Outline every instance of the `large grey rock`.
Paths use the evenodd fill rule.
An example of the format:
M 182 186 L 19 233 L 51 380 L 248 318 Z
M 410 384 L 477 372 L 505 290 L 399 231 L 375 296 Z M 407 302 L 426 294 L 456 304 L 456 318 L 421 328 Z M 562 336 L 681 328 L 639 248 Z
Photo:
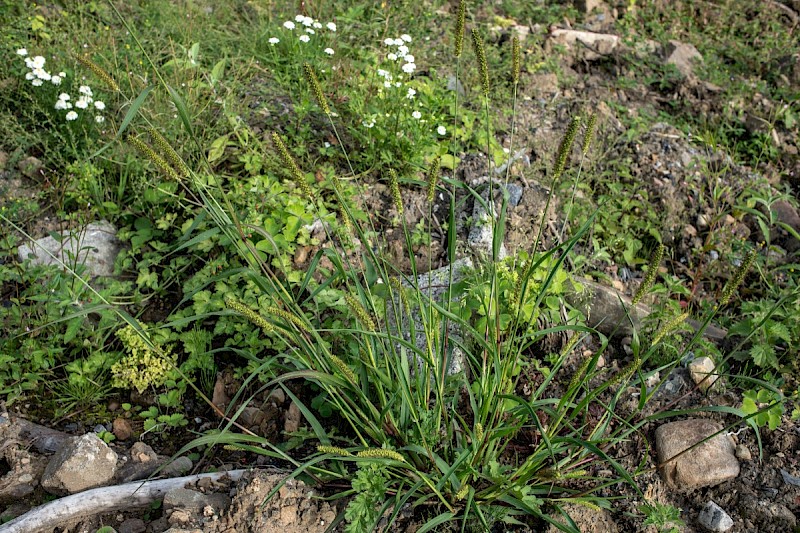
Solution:
M 651 313 L 650 307 L 640 303 L 635 306 L 630 305 L 632 300 L 615 289 L 586 279 L 577 279 L 578 283 L 583 286 L 583 290 L 579 292 L 573 292 L 566 295 L 567 301 L 587 317 L 587 325 L 607 335 L 614 333 L 620 335 L 631 335 L 635 329 L 640 330 L 643 319 Z
M 95 222 L 79 230 L 61 232 L 61 242 L 51 236 L 46 237 L 25 245 L 21 245 L 18 249 L 18 255 L 21 262 L 31 257 L 33 265 L 57 265 L 64 264 L 72 268 L 77 264 L 86 264 L 88 274 L 92 277 L 113 275 L 114 261 L 122 246 L 116 238 L 117 229 L 108 221 Z
M 89 433 L 80 437 L 74 437 L 67 440 L 51 459 L 46 468 L 41 481 L 42 487 L 50 493 L 58 495 L 72 494 L 107 484 L 115 475 L 117 463 L 117 454 L 112 450 L 95 433 Z
M 430 299 L 440 304 L 444 304 L 449 284 L 451 266 L 453 271 L 452 283 L 457 283 L 462 280 L 467 269 L 472 268 L 473 262 L 468 258 L 463 258 L 455 261 L 452 265 L 433 270 L 418 276 L 415 283 L 424 299 Z M 411 342 L 412 322 L 414 334 L 413 344 L 420 350 L 427 350 L 427 340 L 423 322 L 419 307 L 416 302 L 416 297 L 409 291 L 407 297 L 410 313 L 404 311 L 399 321 L 391 305 L 386 315 L 390 331 L 394 334 L 402 335 L 406 341 Z M 449 349 L 448 357 L 447 374 L 453 375 L 463 372 L 466 368 L 465 354 L 452 340 L 448 343 Z M 448 332 L 452 339 L 462 340 L 457 326 L 449 321 Z M 418 368 L 422 366 L 423 362 L 419 357 L 415 357 L 415 363 Z M 409 284 L 404 284 L 408 291 Z
M 666 45 L 666 53 L 665 64 L 674 64 L 684 77 L 692 77 L 694 74 L 695 63 L 701 63 L 703 58 L 699 51 L 692 45 L 673 40 Z
M 725 434 L 720 434 L 706 441 L 685 453 L 681 453 L 722 429 L 721 425 L 711 420 L 699 419 L 691 419 L 664 424 L 656 429 L 655 436 L 655 445 L 661 472 L 668 485 L 679 490 L 687 490 L 716 485 L 736 477 L 740 470 L 739 462 L 735 456 L 735 446 L 731 437 Z
M 731 517 L 713 501 L 709 501 L 699 514 L 698 518 L 698 522 L 706 529 L 713 532 L 724 532 L 733 527 L 734 523 Z

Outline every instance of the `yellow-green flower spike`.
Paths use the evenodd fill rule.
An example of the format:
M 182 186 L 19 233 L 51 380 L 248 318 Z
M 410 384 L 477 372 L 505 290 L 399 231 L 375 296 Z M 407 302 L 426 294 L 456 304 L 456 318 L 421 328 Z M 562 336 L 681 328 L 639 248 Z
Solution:
M 283 161 L 285 165 L 289 170 L 297 185 L 305 196 L 309 199 L 313 201 L 313 193 L 310 187 L 306 181 L 304 175 L 288 150 L 280 136 L 274 132 L 272 134 L 272 141 Z
M 512 39 L 512 81 L 515 86 L 519 84 L 519 80 L 521 65 L 521 55 L 519 38 L 515 35 Z
M 127 139 L 128 142 L 148 159 L 161 171 L 169 178 L 178 182 L 179 178 L 178 173 L 160 156 L 147 144 L 137 137 L 133 136 L 129 136 Z
M 558 179 L 565 170 L 567 161 L 571 152 L 574 141 L 581 121 L 580 117 L 574 117 L 571 121 L 559 146 L 556 156 L 556 162 L 554 168 L 553 176 L 554 181 Z
M 721 307 L 727 304 L 740 284 L 741 284 L 756 259 L 757 253 L 756 249 L 751 249 L 747 254 L 745 258 L 735 272 L 733 276 L 723 290 L 721 299 L 717 306 L 717 307 Z
M 658 272 L 658 268 L 662 258 L 663 258 L 665 248 L 664 248 L 663 244 L 659 244 L 652 254 L 649 261 L 647 274 L 634 295 L 631 305 L 635 306 L 640 302 L 643 297 L 650 289 L 654 283 Z
M 355 374 L 353 371 L 342 359 L 335 355 L 331 354 L 330 359 L 333 364 L 342 376 L 346 378 L 351 384 L 357 384 L 357 379 Z
M 487 99 L 489 96 L 490 86 L 488 72 L 488 67 L 483 40 L 476 29 L 472 29 L 471 33 L 474 51 L 477 58 L 483 93 Z
M 463 500 L 467 495 L 468 494 L 470 489 L 470 485 L 465 483 L 462 486 L 456 494 L 454 498 L 458 501 Z
M 320 83 L 312 66 L 304 62 L 303 67 L 307 80 L 316 99 L 320 107 L 326 115 L 330 115 L 331 112 L 321 87 Z
M 272 324 L 255 312 L 240 302 L 232 298 L 228 298 L 225 303 L 227 307 L 235 311 L 246 318 L 252 323 L 260 328 L 267 333 L 274 332 L 275 328 Z
M 478 444 L 482 443 L 485 437 L 483 425 L 479 422 L 475 424 L 475 438 Z
M 689 312 L 684 313 L 674 317 L 664 324 L 656 333 L 652 341 L 651 345 L 656 345 L 667 335 L 680 326 L 689 316 Z
M 77 54 L 72 55 L 77 61 L 90 70 L 93 74 L 107 85 L 113 92 L 119 92 L 120 88 L 116 81 L 111 76 L 111 75 L 87 57 Z
M 465 27 L 466 9 L 466 0 L 459 0 L 458 12 L 456 21 L 455 42 L 455 57 L 459 58 L 463 49 L 463 44 Z
M 590 146 L 594 136 L 596 125 L 597 119 L 597 115 L 594 111 L 590 116 L 587 123 L 586 130 L 583 141 L 582 146 L 582 154 L 585 156 L 588 152 Z
M 435 197 L 436 186 L 438 182 L 441 165 L 441 156 L 437 156 L 433 161 L 428 171 L 426 180 L 427 182 L 427 201 L 429 204 L 433 202 Z
M 376 331 L 376 327 L 375 323 L 364 308 L 356 298 L 348 294 L 344 296 L 346 302 L 353 312 L 358 320 L 362 325 L 365 328 L 370 331 Z
M 156 147 L 165 155 L 166 159 L 171 163 L 173 167 L 177 168 L 184 177 L 188 177 L 190 173 L 190 170 L 183 160 L 161 134 L 159 131 L 154 128 L 150 127 L 147 131 Z
M 378 448 L 371 448 L 359 452 L 355 455 L 360 458 L 382 458 L 394 460 L 400 462 L 405 462 L 405 458 L 399 453 L 393 450 Z
M 311 333 L 306 323 L 298 316 L 292 313 L 282 309 L 275 307 L 268 307 L 266 311 L 270 314 L 281 318 L 288 322 L 292 323 L 299 329 L 307 333 Z
M 398 212 L 398 216 L 402 217 L 404 211 L 402 199 L 399 186 L 399 182 L 398 177 L 396 173 L 393 169 L 389 169 L 390 187 L 390 191 L 391 195 L 395 208 Z
M 339 447 L 335 446 L 321 445 L 317 445 L 317 451 L 324 454 L 328 454 L 348 457 L 354 455 L 346 449 Z

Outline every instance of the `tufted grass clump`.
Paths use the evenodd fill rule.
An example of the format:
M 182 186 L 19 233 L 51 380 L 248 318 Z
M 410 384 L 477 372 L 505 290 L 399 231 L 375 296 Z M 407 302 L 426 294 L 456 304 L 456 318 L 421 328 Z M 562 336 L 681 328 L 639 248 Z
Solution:
M 509 184 L 513 170 L 507 165 L 503 179 L 489 180 L 489 194 L 457 179 L 459 158 L 473 132 L 465 132 L 468 121 L 487 143 L 480 148 L 491 155 L 495 136 L 490 118 L 505 115 L 496 102 L 511 101 L 510 152 L 514 151 L 517 95 L 525 93 L 523 44 L 518 37 L 497 45 L 483 39 L 482 28 L 468 21 L 468 1 L 455 5 L 447 54 L 454 67 L 456 84 L 474 85 L 463 94 L 442 88 L 410 50 L 417 37 L 401 32 L 364 51 L 363 64 L 381 67 L 358 75 L 357 87 L 345 86 L 353 65 L 338 62 L 349 51 L 335 42 L 344 23 L 321 22 L 304 14 L 269 27 L 253 49 L 260 55 L 248 68 L 292 89 L 291 117 L 256 112 L 269 121 L 264 134 L 223 105 L 226 91 L 238 95 L 241 88 L 224 84 L 225 61 L 204 65 L 205 44 L 198 43 L 166 65 L 155 62 L 137 40 L 148 85 L 129 95 L 122 76 L 80 59 L 76 60 L 117 93 L 123 113 L 105 144 L 90 156 L 104 155 L 109 146 L 130 144 L 115 155 L 148 178 L 140 185 L 146 208 L 133 214 L 128 239 L 137 250 L 124 258 L 141 294 L 154 300 L 168 292 L 161 278 L 184 280 L 178 309 L 161 325 L 171 344 L 211 364 L 203 368 L 215 375 L 214 356 L 236 365 L 243 384 L 225 412 L 207 402 L 224 422 L 181 450 L 224 448 L 263 455 L 294 469 L 288 478 L 299 478 L 344 501 L 339 519 L 348 532 L 370 532 L 397 522 L 407 505 L 418 511 L 425 532 L 441 527 L 487 531 L 522 524 L 539 529 L 549 523 L 566 532 L 577 528 L 559 520 L 566 503 L 606 508 L 611 505 L 603 491 L 624 482 L 637 494 L 636 476 L 645 470 L 627 471 L 616 456 L 619 444 L 641 435 L 652 418 L 638 416 L 658 387 L 647 387 L 661 342 L 689 318 L 686 312 L 666 321 L 647 345 L 634 334 L 630 355 L 610 374 L 597 367 L 609 340 L 586 326 L 580 313 L 565 303 L 566 292 L 581 289 L 569 268 L 574 248 L 592 231 L 593 215 L 568 234 L 565 221 L 558 244 L 544 250 L 545 220 L 532 234 L 526 250 L 501 258 L 509 204 L 505 197 L 495 206 L 494 188 Z M 123 389 L 159 389 L 201 364 L 154 343 L 133 317 L 120 309 L 117 338 L 128 354 L 112 368 L 116 386 Z M 596 113 L 572 117 L 558 148 L 536 179 L 551 186 L 546 209 L 561 182 L 573 178 L 573 197 L 598 126 Z M 260 392 L 281 388 L 302 414 L 304 427 L 277 444 L 275 435 L 259 435 L 238 425 L 242 411 Z M 490 250 L 470 256 L 457 240 L 458 212 L 465 197 L 482 207 L 491 230 Z M 380 180 L 388 186 L 387 209 L 399 216 L 389 224 L 362 202 L 363 192 Z M 429 242 L 435 229 L 441 232 L 447 267 L 431 275 L 437 264 L 418 260 L 419 242 Z M 636 305 L 653 286 L 666 251 L 658 246 L 632 304 Z M 756 259 L 752 251 L 721 295 L 718 308 L 728 303 Z M 493 46 L 507 46 L 505 71 L 492 71 Z M 402 266 L 384 240 L 390 230 L 401 238 Z M 408 227 L 410 210 L 427 211 L 420 225 Z M 214 108 L 216 124 L 204 123 L 206 108 Z M 213 387 L 192 383 L 201 399 Z M 422 207 L 409 201 L 410 188 L 423 199 Z M 459 270 L 457 261 L 470 259 L 473 268 Z M 676 361 L 658 363 L 665 376 Z M 463 50 L 467 30 L 473 51 Z M 635 412 L 624 411 L 638 394 Z M 587 355 L 583 349 L 588 338 L 595 341 Z

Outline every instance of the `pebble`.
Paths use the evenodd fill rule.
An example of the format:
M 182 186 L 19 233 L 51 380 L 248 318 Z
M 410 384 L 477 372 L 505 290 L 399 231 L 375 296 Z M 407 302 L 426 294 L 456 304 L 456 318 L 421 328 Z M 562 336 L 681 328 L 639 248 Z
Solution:
M 718 375 L 714 375 L 716 367 L 712 359 L 708 357 L 701 357 L 693 360 L 688 366 L 692 379 L 699 387 L 701 391 L 706 392 L 712 387 L 719 377 Z
M 735 454 L 737 458 L 743 461 L 752 461 L 752 455 L 748 447 L 742 444 L 737 445 L 735 450 Z
M 701 511 L 698 517 L 699 522 L 706 530 L 714 532 L 723 532 L 727 531 L 733 527 L 734 523 L 731 517 L 720 507 L 714 501 L 709 501 Z

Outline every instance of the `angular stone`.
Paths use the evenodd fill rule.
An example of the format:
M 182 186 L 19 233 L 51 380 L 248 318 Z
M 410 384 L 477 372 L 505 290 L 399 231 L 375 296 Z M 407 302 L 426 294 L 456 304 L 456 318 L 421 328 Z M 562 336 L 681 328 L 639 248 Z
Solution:
M 724 532 L 729 530 L 734 524 L 732 518 L 721 508 L 714 501 L 709 501 L 699 514 L 698 521 L 703 527 L 712 532 Z
M 721 425 L 711 420 L 699 419 L 690 419 L 665 424 L 657 428 L 655 435 L 655 445 L 662 475 L 670 486 L 679 490 L 687 490 L 716 485 L 736 477 L 740 470 L 739 463 L 734 454 L 735 447 L 731 436 L 720 434 L 700 444 L 679 456 L 678 455 L 722 429 Z
M 708 357 L 699 357 L 701 358 L 694 359 L 688 366 L 693 382 L 704 392 L 709 390 L 719 378 L 719 375 L 715 372 L 716 368 L 712 359 Z
M 71 268 L 78 264 L 86 265 L 88 275 L 92 277 L 113 275 L 114 263 L 121 246 L 115 235 L 117 231 L 113 225 L 104 221 L 93 223 L 80 230 L 61 232 L 61 242 L 50 236 L 38 240 L 33 243 L 25 244 L 18 247 L 18 255 L 21 262 L 32 256 L 32 265 L 57 265 L 64 264 Z
M 117 464 L 117 454 L 94 433 L 89 433 L 80 437 L 74 437 L 67 440 L 51 459 L 46 468 L 41 483 L 43 488 L 53 494 L 61 495 L 72 494 L 107 484 L 115 475 Z
M 198 512 L 202 512 L 206 506 L 211 506 L 218 514 L 229 506 L 231 501 L 229 497 L 223 494 L 217 493 L 204 494 L 193 490 L 182 488 L 178 488 L 169 491 L 164 495 L 163 504 L 165 510 L 176 509 L 180 509 Z
M 665 64 L 674 64 L 680 73 L 686 77 L 690 77 L 694 75 L 694 62 L 703 62 L 703 58 L 699 51 L 692 45 L 673 40 L 671 40 L 666 47 L 666 55 Z

